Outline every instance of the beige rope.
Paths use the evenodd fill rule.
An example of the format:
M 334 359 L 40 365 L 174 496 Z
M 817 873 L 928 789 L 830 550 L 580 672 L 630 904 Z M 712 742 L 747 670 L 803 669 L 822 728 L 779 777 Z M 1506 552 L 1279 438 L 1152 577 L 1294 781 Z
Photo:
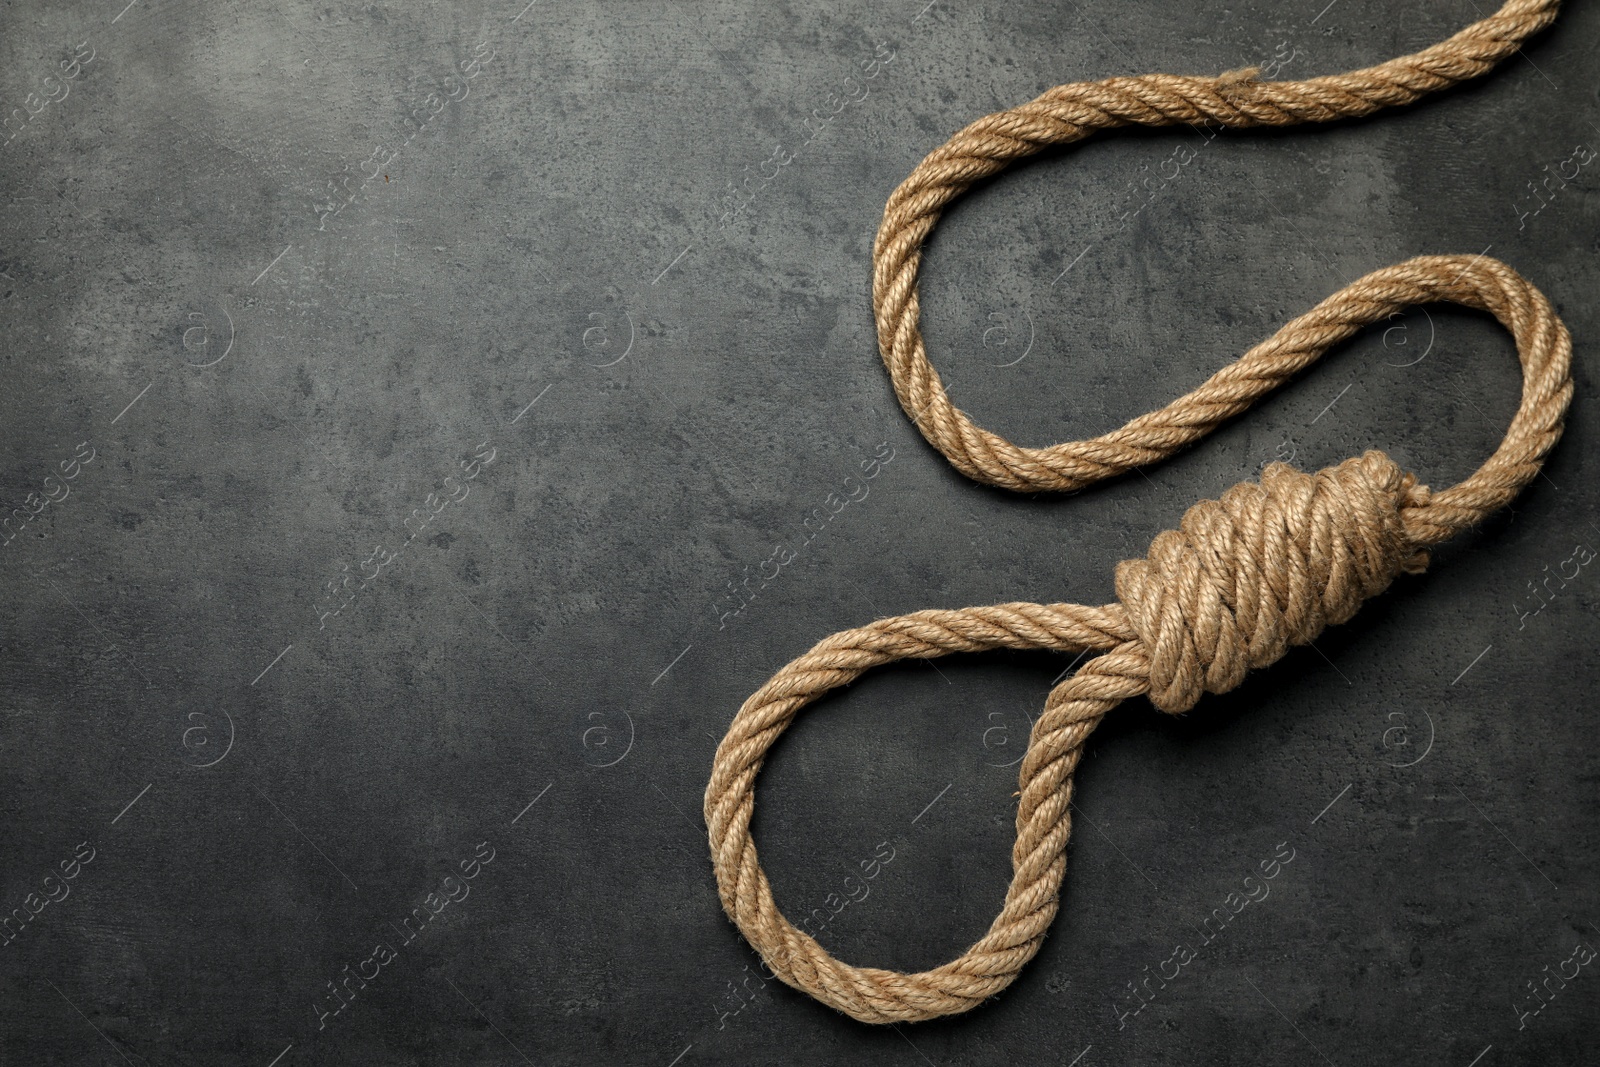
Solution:
M 1376 450 L 1312 475 L 1272 463 L 1260 479 L 1190 508 L 1177 530 L 1159 534 L 1145 559 L 1119 564 L 1115 582 L 1119 602 L 1099 607 L 1027 603 L 916 612 L 832 635 L 782 669 L 742 705 L 717 752 L 704 806 L 720 897 L 727 913 L 782 980 L 865 1022 L 917 1021 L 965 1011 L 1005 988 L 1038 950 L 1057 908 L 1071 823 L 1072 775 L 1089 732 L 1118 702 L 1142 694 L 1168 713 L 1187 711 L 1206 692 L 1224 692 L 1329 626 L 1343 622 L 1401 573 L 1424 569 L 1429 549 L 1510 501 L 1535 475 L 1558 438 L 1571 395 L 1569 335 L 1545 297 L 1507 265 L 1485 257 L 1424 256 L 1373 272 L 1328 298 L 1167 407 L 1092 440 L 1025 449 L 983 429 L 952 405 L 926 354 L 917 322 L 919 250 L 945 205 L 976 182 L 1046 145 L 1073 142 L 1100 128 L 1131 124 L 1281 125 L 1363 115 L 1484 73 L 1555 17 L 1557 0 L 1510 0 L 1501 10 L 1436 46 L 1365 70 L 1297 82 L 1257 82 L 1250 70 L 1216 78 L 1154 75 L 1061 85 L 1028 104 L 976 121 L 928 156 L 890 197 L 875 245 L 874 297 L 880 348 L 901 404 L 928 440 L 961 471 L 982 482 L 1022 490 L 1073 490 L 1168 456 L 1242 411 L 1363 327 L 1414 305 L 1445 301 L 1489 311 L 1513 334 L 1523 372 L 1522 402 L 1498 450 L 1457 486 L 1432 493 Z M 997 648 L 1101 652 L 1050 693 L 1021 767 L 1013 879 L 1001 911 L 984 937 L 953 962 L 916 975 L 844 964 L 779 913 L 750 834 L 754 782 L 768 750 L 806 704 L 885 662 Z

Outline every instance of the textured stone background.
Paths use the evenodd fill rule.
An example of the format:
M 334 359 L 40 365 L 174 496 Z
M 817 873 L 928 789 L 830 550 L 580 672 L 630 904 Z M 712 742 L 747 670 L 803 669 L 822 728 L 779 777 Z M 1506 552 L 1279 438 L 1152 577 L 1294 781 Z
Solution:
M 822 635 L 888 613 L 1016 599 L 1105 601 L 1113 569 L 1183 511 L 1279 457 L 1313 469 L 1374 445 L 1446 485 L 1487 456 L 1515 406 L 1518 377 L 1510 339 L 1483 316 L 1435 308 L 1375 328 L 1183 458 L 1067 499 L 1022 498 L 968 484 L 921 441 L 897 406 L 875 352 L 868 301 L 869 247 L 886 195 L 924 154 L 968 120 L 1080 77 L 1273 63 L 1285 78 L 1339 71 L 1428 45 L 1489 9 L 1469 2 L 860 3 L 265 3 L 7 3 L 0 15 L 0 93 L 11 120 L 0 156 L 0 467 L 7 508 L 42 509 L 0 551 L 4 913 L 60 895 L 0 948 L 0 1062 L 7 1064 L 979 1064 L 1572 1063 L 1593 1059 L 1600 963 L 1534 1001 L 1536 984 L 1600 944 L 1593 701 L 1597 574 L 1576 564 L 1600 539 L 1592 482 L 1600 161 L 1538 201 L 1529 186 L 1600 147 L 1600 9 L 1582 4 L 1491 78 L 1406 111 L 1358 123 L 1264 134 L 1126 133 L 1028 163 L 957 206 L 931 242 L 923 296 L 934 359 L 979 422 L 1027 444 L 1100 433 L 1179 394 L 1351 278 L 1419 252 L 1490 253 L 1525 271 L 1556 303 L 1576 336 L 1574 415 L 1547 472 L 1505 513 L 1323 641 L 1177 722 L 1129 705 L 1101 727 L 1079 779 L 1079 817 L 1055 935 L 1010 991 L 967 1017 L 895 1029 L 867 1029 L 760 975 L 717 903 L 699 806 L 714 745 L 745 695 Z M 822 939 L 846 959 L 905 969 L 943 963 L 986 929 L 1008 881 L 1016 758 L 1060 661 L 996 655 L 881 670 L 803 719 L 761 777 L 758 837 L 780 901 L 793 916 L 871 890 L 830 919 Z M 1293 850 L 1268 889 L 1206 944 L 1200 926 L 1266 859 Z M 465 861 L 476 877 L 407 945 L 396 928 Z M 1196 957 L 1137 1014 L 1132 989 L 1182 945 Z M 371 968 L 379 942 L 395 954 L 339 1013 L 328 983 Z M 802 522 L 834 494 L 859 496 L 814 534 Z M 755 197 L 731 222 L 718 221 L 744 181 Z M 776 545 L 800 557 L 762 586 Z

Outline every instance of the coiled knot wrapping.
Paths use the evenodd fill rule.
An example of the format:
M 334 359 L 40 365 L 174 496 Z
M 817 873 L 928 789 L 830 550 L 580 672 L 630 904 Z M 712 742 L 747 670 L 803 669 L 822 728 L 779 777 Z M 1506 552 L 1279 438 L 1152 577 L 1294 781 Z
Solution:
M 1181 713 L 1195 706 L 1203 692 L 1223 693 L 1237 686 L 1249 671 L 1276 662 L 1290 647 L 1312 642 L 1326 626 L 1347 622 L 1364 600 L 1384 591 L 1400 572 L 1419 573 L 1428 565 L 1429 554 L 1408 538 L 1401 510 L 1426 506 L 1429 491 L 1379 450 L 1309 475 L 1277 462 L 1266 467 L 1260 481 L 1238 483 L 1216 500 L 1204 500 L 1187 510 L 1178 528 L 1156 536 L 1145 559 L 1124 561 L 1116 570 L 1115 587 L 1130 624 L 1149 656 L 1149 700 L 1164 712 Z

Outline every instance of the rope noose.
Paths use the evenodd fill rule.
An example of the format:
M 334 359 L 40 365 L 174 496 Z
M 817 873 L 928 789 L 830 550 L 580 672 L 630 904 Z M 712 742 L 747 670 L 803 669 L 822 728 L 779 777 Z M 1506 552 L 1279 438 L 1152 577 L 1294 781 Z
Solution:
M 864 1022 L 918 1021 L 966 1011 L 1008 986 L 1038 949 L 1056 913 L 1071 822 L 1072 775 L 1089 732 L 1120 701 L 1143 695 L 1164 712 L 1186 712 L 1204 692 L 1222 693 L 1330 625 L 1342 623 L 1402 572 L 1426 567 L 1429 549 L 1509 502 L 1534 477 L 1559 436 L 1571 392 L 1569 335 L 1545 296 L 1504 263 L 1481 256 L 1424 256 L 1372 272 L 1322 302 L 1173 403 L 1095 439 L 1026 449 L 979 427 L 951 403 L 927 356 L 918 324 L 919 251 L 946 205 L 974 184 L 1048 145 L 1072 143 L 1100 129 L 1133 124 L 1286 125 L 1365 115 L 1484 74 L 1554 19 L 1560 0 L 1509 0 L 1497 13 L 1424 50 L 1367 69 L 1302 81 L 1259 82 L 1252 69 L 1216 77 L 1148 75 L 1060 85 L 1028 103 L 975 121 L 925 158 L 889 198 L 874 247 L 874 303 L 880 349 L 900 402 L 927 440 L 968 477 L 1019 491 L 1074 490 L 1167 457 L 1243 411 L 1363 327 L 1415 305 L 1446 301 L 1488 311 L 1513 334 L 1523 372 L 1522 401 L 1498 450 L 1461 484 L 1432 493 L 1377 450 L 1311 475 L 1272 463 L 1261 478 L 1191 507 L 1176 530 L 1157 535 L 1146 558 L 1118 565 L 1115 586 L 1119 602 L 1103 606 L 1022 603 L 917 612 L 834 634 L 783 668 L 742 705 L 718 749 L 703 805 L 719 892 L 726 912 L 781 980 Z M 1099 653 L 1050 693 L 1021 766 L 1013 878 L 1001 912 L 983 938 L 952 962 L 915 975 L 843 963 L 780 914 L 750 835 L 754 782 L 768 750 L 806 704 L 883 663 L 1000 648 Z

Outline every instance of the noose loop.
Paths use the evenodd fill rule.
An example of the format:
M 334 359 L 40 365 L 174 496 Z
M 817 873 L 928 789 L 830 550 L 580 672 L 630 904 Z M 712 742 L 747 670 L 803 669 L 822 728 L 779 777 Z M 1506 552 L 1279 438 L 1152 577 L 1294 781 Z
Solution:
M 1039 448 L 1022 448 L 978 426 L 952 405 L 926 354 L 917 321 L 920 248 L 945 205 L 976 182 L 1047 145 L 1077 141 L 1097 129 L 1132 124 L 1282 125 L 1362 115 L 1483 74 L 1554 18 L 1558 0 L 1510 0 L 1496 14 L 1425 50 L 1365 70 L 1297 82 L 1257 82 L 1250 70 L 1213 78 L 1152 75 L 1059 86 L 1026 105 L 976 121 L 926 158 L 890 197 L 874 250 L 874 297 L 880 349 L 902 406 L 931 444 L 971 478 L 1023 491 L 1076 489 L 1169 456 L 1247 408 L 1363 327 L 1412 306 L 1443 301 L 1488 311 L 1512 333 L 1523 372 L 1522 401 L 1500 446 L 1478 470 L 1456 486 L 1431 492 L 1376 450 L 1311 475 L 1271 464 L 1261 478 L 1191 507 L 1176 530 L 1157 535 L 1146 557 L 1118 565 L 1115 603 L 1103 606 L 1022 603 L 917 612 L 834 634 L 784 667 L 742 705 L 716 755 L 704 807 L 718 887 L 725 910 L 779 978 L 864 1022 L 917 1021 L 968 1010 L 1008 986 L 1039 948 L 1057 909 L 1071 824 L 1072 776 L 1089 733 L 1117 703 L 1144 694 L 1162 711 L 1185 712 L 1206 692 L 1222 693 L 1331 625 L 1344 622 L 1399 574 L 1425 568 L 1429 549 L 1509 502 L 1536 474 L 1559 436 L 1571 393 L 1569 335 L 1545 296 L 1504 263 L 1478 256 L 1424 256 L 1373 272 L 1318 304 L 1172 404 L 1100 437 Z M 914 975 L 843 963 L 780 914 L 750 834 L 755 781 L 768 751 L 805 705 L 882 663 L 1001 648 L 1100 653 L 1050 692 L 1021 765 L 1012 880 L 1003 907 L 984 937 L 950 963 Z

